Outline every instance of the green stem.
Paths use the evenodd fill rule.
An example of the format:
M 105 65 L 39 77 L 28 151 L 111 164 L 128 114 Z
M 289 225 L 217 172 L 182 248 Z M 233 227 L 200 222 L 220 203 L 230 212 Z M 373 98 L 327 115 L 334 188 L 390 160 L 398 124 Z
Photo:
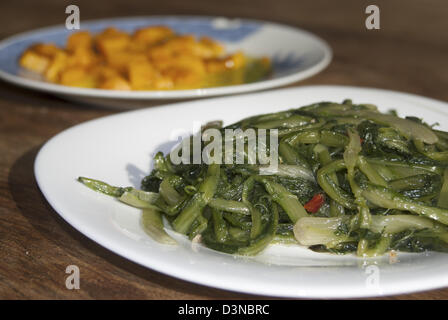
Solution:
M 199 187 L 198 193 L 193 196 L 187 205 L 182 211 L 176 218 L 173 222 L 173 228 L 178 232 L 185 234 L 187 233 L 195 219 L 201 214 L 204 208 L 212 198 L 216 190 L 218 184 L 220 173 L 220 165 L 216 164 L 211 164 L 208 168 L 206 177 Z

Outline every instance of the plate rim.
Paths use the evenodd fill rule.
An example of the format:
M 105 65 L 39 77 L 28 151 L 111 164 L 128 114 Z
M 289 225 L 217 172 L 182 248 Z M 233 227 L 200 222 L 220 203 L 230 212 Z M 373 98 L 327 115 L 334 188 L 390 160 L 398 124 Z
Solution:
M 193 283 L 225 290 L 247 294 L 275 297 L 316 298 L 355 298 L 396 295 L 440 288 L 448 285 L 448 271 L 443 278 L 439 273 L 435 279 L 435 275 L 429 275 L 423 279 L 415 280 L 406 284 L 406 287 L 395 286 L 391 289 L 389 288 L 386 293 L 373 293 L 367 290 L 361 291 L 356 288 L 351 288 L 348 294 L 343 290 L 337 290 L 340 288 L 334 288 L 326 294 L 313 291 L 308 291 L 303 294 L 282 294 L 278 292 L 269 292 L 269 289 L 264 289 L 256 293 L 252 290 L 245 290 L 240 286 L 230 285 L 217 281 L 211 284 L 208 280 L 204 280 L 200 277 L 196 277 L 179 272 L 167 270 L 165 265 L 160 264 L 150 267 L 141 259 L 135 254 L 122 252 L 103 240 L 94 233 L 89 233 L 82 229 L 79 224 L 73 221 L 70 214 L 66 215 L 55 200 L 49 197 L 42 182 L 41 173 L 39 169 L 42 155 L 55 139 L 68 132 L 77 129 L 81 126 L 99 121 L 103 121 L 115 117 L 119 117 L 125 114 L 144 112 L 150 110 L 180 106 L 187 104 L 196 103 L 190 101 L 142 109 L 127 111 L 98 118 L 83 122 L 66 129 L 57 134 L 48 140 L 40 149 L 35 159 L 34 166 L 34 174 L 38 186 L 47 201 L 55 211 L 62 218 L 79 232 L 98 244 L 116 254 L 142 266 L 169 276 Z M 431 98 L 404 92 L 368 87 L 342 86 L 333 85 L 312 85 L 306 86 L 269 91 L 261 94 L 269 94 L 313 88 L 330 89 L 355 89 L 368 90 L 373 92 L 397 95 L 403 98 L 408 98 L 413 99 L 415 103 L 425 101 L 429 103 L 442 104 L 448 104 L 448 102 Z M 258 93 L 253 93 L 236 97 L 226 97 L 223 99 L 236 99 L 246 96 L 254 96 Z M 435 110 L 443 112 L 448 117 L 448 108 L 445 112 L 441 110 L 442 106 L 434 106 Z M 208 99 L 207 102 L 213 102 L 224 98 Z
M 269 79 L 245 84 L 198 89 L 176 90 L 119 91 L 120 90 L 110 90 L 91 88 L 80 88 L 50 83 L 38 80 L 30 79 L 9 73 L 0 69 L 0 79 L 17 86 L 38 91 L 59 95 L 84 97 L 108 99 L 118 98 L 132 100 L 163 100 L 189 98 L 198 98 L 254 92 L 271 88 L 276 88 L 303 80 L 317 74 L 326 68 L 332 60 L 333 56 L 333 51 L 328 42 L 314 33 L 292 25 L 265 20 L 236 17 L 231 18 L 220 16 L 194 15 L 187 15 L 178 14 L 174 15 L 150 15 L 123 17 L 118 17 L 84 20 L 84 24 L 100 23 L 109 21 L 113 22 L 120 21 L 129 21 L 143 19 L 152 19 L 156 18 L 165 19 L 171 18 L 182 19 L 193 19 L 206 20 L 223 18 L 231 20 L 237 20 L 248 23 L 257 23 L 263 25 L 270 25 L 287 29 L 304 34 L 315 42 L 322 48 L 324 55 L 322 59 L 312 66 L 302 71 L 274 79 Z M 63 23 L 30 30 L 18 33 L 5 38 L 0 41 L 0 51 L 11 44 L 18 41 L 25 39 L 30 36 L 44 32 L 56 31 L 64 27 Z

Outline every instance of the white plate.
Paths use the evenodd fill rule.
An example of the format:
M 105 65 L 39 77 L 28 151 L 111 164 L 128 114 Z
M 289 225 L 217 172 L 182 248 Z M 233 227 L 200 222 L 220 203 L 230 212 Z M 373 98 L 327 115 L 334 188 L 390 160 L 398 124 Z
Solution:
M 314 86 L 190 102 L 123 113 L 80 124 L 59 134 L 46 143 L 39 152 L 35 164 L 35 174 L 39 186 L 51 206 L 69 223 L 88 237 L 114 252 L 144 266 L 175 277 L 201 284 L 219 288 L 254 294 L 291 297 L 358 297 L 396 294 L 431 289 L 448 285 L 448 254 L 435 253 L 411 254 L 399 253 L 397 261 L 389 261 L 387 256 L 381 259 L 362 259 L 352 256 L 338 256 L 313 252 L 298 246 L 271 246 L 262 254 L 254 258 L 238 258 L 199 246 L 192 246 L 190 242 L 174 233 L 181 243 L 177 248 L 158 244 L 146 235 L 141 228 L 139 210 L 124 205 L 112 198 L 92 191 L 75 180 L 78 176 L 93 177 L 119 186 L 133 185 L 138 187 L 141 179 L 149 172 L 152 156 L 157 150 L 169 151 L 174 142 L 169 142 L 173 131 L 181 129 L 192 131 L 193 123 L 222 119 L 228 124 L 250 115 L 278 111 L 321 101 L 341 101 L 349 97 L 356 103 L 375 103 L 383 111 L 394 108 L 402 115 L 415 115 L 423 118 L 429 123 L 440 122 L 444 130 L 448 129 L 448 104 L 438 101 L 413 95 L 376 89 L 330 86 Z
M 121 104 L 129 103 L 134 105 L 152 99 L 178 99 L 193 98 L 240 93 L 276 87 L 292 83 L 309 77 L 319 72 L 329 64 L 332 55 L 330 47 L 322 40 L 316 36 L 306 31 L 288 26 L 262 21 L 242 19 L 227 19 L 215 17 L 164 16 L 121 18 L 81 22 L 81 28 L 96 33 L 111 25 L 130 32 L 138 28 L 151 25 L 168 25 L 181 35 L 185 33 L 211 37 L 223 43 L 229 52 L 241 50 L 250 55 L 257 56 L 267 56 L 271 58 L 273 66 L 272 76 L 254 83 L 213 88 L 189 90 L 155 91 L 126 91 L 91 89 L 71 87 L 54 84 L 33 78 L 30 74 L 19 67 L 18 60 L 23 51 L 32 44 L 38 42 L 52 42 L 64 47 L 67 37 L 73 32 L 68 30 L 63 26 L 44 28 L 14 36 L 0 42 L 0 78 L 14 84 L 37 90 L 49 92 L 69 98 L 91 102 L 98 102 L 105 103 L 105 99 L 117 104 L 117 99 L 122 99 Z

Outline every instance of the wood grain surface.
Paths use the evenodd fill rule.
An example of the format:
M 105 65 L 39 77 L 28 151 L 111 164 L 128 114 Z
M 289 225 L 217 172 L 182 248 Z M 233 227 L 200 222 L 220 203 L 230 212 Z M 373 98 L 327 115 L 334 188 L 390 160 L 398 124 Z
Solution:
M 118 112 L 112 109 L 100 108 L 64 101 L 52 96 L 18 88 L 4 83 L 0 83 L 0 298 L 7 299 L 231 299 L 262 298 L 200 286 L 164 275 L 142 267 L 118 256 L 88 239 L 61 219 L 47 203 L 37 188 L 33 173 L 33 165 L 37 150 L 52 136 L 67 128 L 85 121 Z M 125 0 L 94 1 L 80 0 L 75 2 L 80 8 L 82 20 L 108 17 L 165 14 L 194 14 L 265 19 L 294 25 L 315 33 L 328 41 L 334 50 L 334 60 L 328 68 L 318 75 L 294 85 L 332 84 L 376 87 L 408 92 L 448 101 L 448 2 L 444 0 L 371 1 L 353 0 L 334 1 L 330 0 L 295 1 L 276 0 L 251 1 L 169 0 L 159 1 Z M 65 22 L 65 8 L 72 1 L 40 0 L 15 0 L 0 2 L 0 39 L 30 29 Z M 379 5 L 381 12 L 381 29 L 372 31 L 365 30 L 365 7 L 371 3 Z M 79 266 L 81 273 L 81 290 L 67 290 L 65 286 L 65 267 L 71 264 Z M 386 299 L 448 299 L 448 288 L 406 295 L 386 297 Z

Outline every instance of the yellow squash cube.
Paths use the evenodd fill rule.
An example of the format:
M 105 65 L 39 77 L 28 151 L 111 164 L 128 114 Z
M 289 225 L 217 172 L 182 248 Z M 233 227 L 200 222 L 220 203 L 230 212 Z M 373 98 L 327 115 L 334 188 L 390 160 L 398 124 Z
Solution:
M 151 27 L 144 28 L 134 31 L 133 38 L 134 42 L 142 43 L 147 46 L 152 45 L 159 42 L 164 40 L 174 35 L 174 33 L 172 29 L 168 27 L 162 26 L 153 26 Z
M 132 89 L 137 90 L 149 90 L 153 88 L 154 84 L 154 79 L 156 79 L 158 73 L 153 66 L 149 63 L 143 63 L 135 62 L 128 65 L 128 76 Z
M 131 86 L 127 80 L 121 77 L 117 76 L 115 76 L 104 81 L 100 84 L 99 88 L 103 89 L 114 90 L 131 90 Z
M 19 60 L 19 64 L 24 68 L 41 74 L 44 73 L 50 64 L 50 59 L 31 50 L 26 50 Z
M 54 57 L 51 62 L 45 73 L 45 76 L 47 80 L 52 82 L 56 82 L 58 81 L 60 72 L 66 67 L 67 63 L 67 54 L 63 52 L 58 52 Z
M 83 31 L 79 32 L 76 32 L 69 36 L 67 41 L 66 48 L 68 51 L 73 52 L 80 48 L 88 49 L 92 48 L 93 42 L 93 38 L 91 34 L 87 31 Z
M 73 67 L 65 69 L 61 72 L 60 77 L 60 84 L 70 86 L 90 88 L 94 88 L 96 85 L 96 81 L 95 76 L 89 73 L 87 69 L 82 68 L 78 67 Z

